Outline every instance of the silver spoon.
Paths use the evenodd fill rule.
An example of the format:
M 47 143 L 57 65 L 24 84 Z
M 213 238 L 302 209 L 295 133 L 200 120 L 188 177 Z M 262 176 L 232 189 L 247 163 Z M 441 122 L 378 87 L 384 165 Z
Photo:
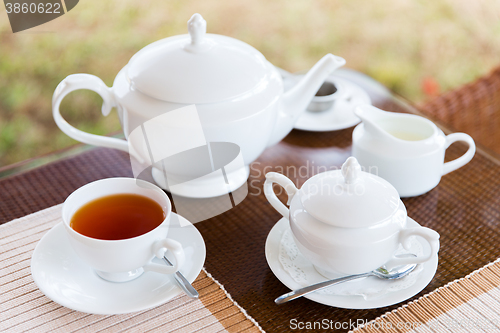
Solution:
M 417 264 L 412 264 L 396 267 L 389 271 L 382 267 L 370 272 L 361 274 L 347 276 L 339 278 L 318 283 L 307 287 L 301 288 L 285 294 L 275 299 L 275 304 L 282 304 L 295 299 L 303 296 L 312 292 L 331 286 L 345 282 L 365 277 L 371 276 L 375 276 L 379 278 L 393 280 L 402 278 L 406 276 L 410 273 L 416 268 Z
M 174 275 L 174 277 L 178 284 L 181 288 L 190 298 L 197 299 L 199 298 L 199 294 L 196 290 L 189 282 L 180 271 L 177 271 Z M 170 261 L 165 255 L 163 259 L 168 266 L 173 266 L 173 265 Z

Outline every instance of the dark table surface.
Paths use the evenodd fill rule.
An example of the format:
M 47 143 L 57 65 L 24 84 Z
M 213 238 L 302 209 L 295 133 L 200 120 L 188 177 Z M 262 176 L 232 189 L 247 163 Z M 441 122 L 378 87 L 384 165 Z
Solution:
M 384 308 L 365 310 L 350 310 L 331 307 L 316 303 L 307 299 L 300 299 L 281 306 L 274 305 L 273 299 L 289 290 L 273 275 L 267 264 L 264 253 L 264 247 L 267 235 L 280 216 L 269 204 L 262 193 L 264 171 L 282 171 L 300 186 L 309 177 L 316 173 L 319 167 L 339 167 L 351 153 L 351 140 L 352 128 L 338 131 L 317 133 L 294 130 L 280 143 L 266 150 L 252 166 L 248 186 L 249 192 L 245 200 L 227 212 L 196 224 L 203 236 L 207 247 L 206 269 L 220 282 L 237 302 L 268 332 L 290 331 L 290 320 L 305 321 L 319 321 L 326 319 L 341 322 L 360 319 L 370 320 L 402 305 L 402 303 Z M 494 156 L 484 153 L 480 147 L 475 157 L 469 164 L 443 178 L 437 187 L 425 195 L 403 200 L 410 216 L 422 225 L 432 228 L 441 234 L 441 246 L 437 273 L 432 281 L 415 299 L 500 257 L 500 163 Z M 10 171 L 11 175 L 0 179 L 0 224 L 14 219 L 63 202 L 70 193 L 79 187 L 97 179 L 120 176 L 132 177 L 129 158 L 125 153 L 103 148 L 88 149 L 77 146 L 73 153 L 64 153 L 63 158 L 47 158 L 53 162 L 32 168 L 25 165 L 22 172 Z M 386 110 L 401 112 L 416 112 L 410 105 L 388 93 L 386 89 L 362 76 L 346 72 L 346 76 L 363 86 L 370 94 L 374 104 Z M 447 150 L 446 159 L 453 159 L 465 152 L 466 147 L 455 143 Z M 287 174 L 287 167 L 297 167 L 306 166 L 308 172 Z

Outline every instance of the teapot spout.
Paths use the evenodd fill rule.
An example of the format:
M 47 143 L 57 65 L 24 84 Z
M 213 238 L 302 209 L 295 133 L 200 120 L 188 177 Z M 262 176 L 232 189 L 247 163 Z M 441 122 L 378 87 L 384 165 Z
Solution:
M 280 141 L 290 132 L 301 113 L 305 111 L 308 105 L 326 79 L 332 72 L 346 63 L 344 58 L 331 54 L 327 54 L 313 66 L 303 78 L 292 88 L 283 95 L 282 104 L 282 108 L 278 118 L 270 145 L 274 144 Z
M 331 54 L 327 54 L 313 66 L 303 78 L 291 89 L 284 94 L 284 101 L 285 112 L 292 116 L 296 115 L 298 116 L 302 111 L 306 109 L 308 105 L 326 79 L 332 72 L 346 63 L 345 59 Z

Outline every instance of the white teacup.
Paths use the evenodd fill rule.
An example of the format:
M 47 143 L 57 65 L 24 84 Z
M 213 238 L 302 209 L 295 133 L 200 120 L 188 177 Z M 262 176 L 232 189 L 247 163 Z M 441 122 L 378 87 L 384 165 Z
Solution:
M 152 271 L 164 274 L 173 274 L 183 265 L 185 258 L 184 252 L 180 243 L 174 240 L 166 238 L 168 233 L 171 215 L 171 204 L 167 195 L 158 187 L 148 182 L 131 178 L 109 178 L 90 183 L 78 189 L 69 196 L 65 201 L 62 208 L 62 219 L 72 247 L 80 258 L 95 270 L 100 277 L 106 280 L 114 282 L 123 282 L 132 280 L 138 277 L 145 271 Z M 71 218 L 76 211 L 84 205 L 89 202 L 102 197 L 122 193 L 142 195 L 154 200 L 161 206 L 165 213 L 165 220 L 157 227 L 151 231 L 136 237 L 118 240 L 104 240 L 88 237 L 77 232 L 70 225 Z M 166 250 L 172 251 L 175 261 L 173 266 L 155 264 L 150 261 L 155 257 L 162 258 Z

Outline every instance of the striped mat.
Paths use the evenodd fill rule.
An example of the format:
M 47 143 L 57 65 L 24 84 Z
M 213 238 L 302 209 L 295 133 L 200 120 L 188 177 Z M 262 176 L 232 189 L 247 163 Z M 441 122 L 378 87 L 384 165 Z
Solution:
M 45 233 L 61 221 L 61 204 L 7 223 L 0 226 L 0 332 L 21 332 L 25 331 L 48 332 L 152 332 L 156 331 L 167 332 L 173 331 L 184 332 L 263 332 L 259 325 L 241 308 L 212 276 L 203 269 L 192 285 L 201 293 L 199 300 L 192 300 L 182 293 L 165 304 L 149 310 L 124 315 L 92 315 L 71 310 L 50 300 L 37 288 L 31 276 L 30 261 L 35 245 Z
M 388 313 L 352 331 L 357 333 L 390 332 L 404 333 L 411 332 L 500 332 L 500 258 L 463 278 L 452 282 L 418 299 Z

